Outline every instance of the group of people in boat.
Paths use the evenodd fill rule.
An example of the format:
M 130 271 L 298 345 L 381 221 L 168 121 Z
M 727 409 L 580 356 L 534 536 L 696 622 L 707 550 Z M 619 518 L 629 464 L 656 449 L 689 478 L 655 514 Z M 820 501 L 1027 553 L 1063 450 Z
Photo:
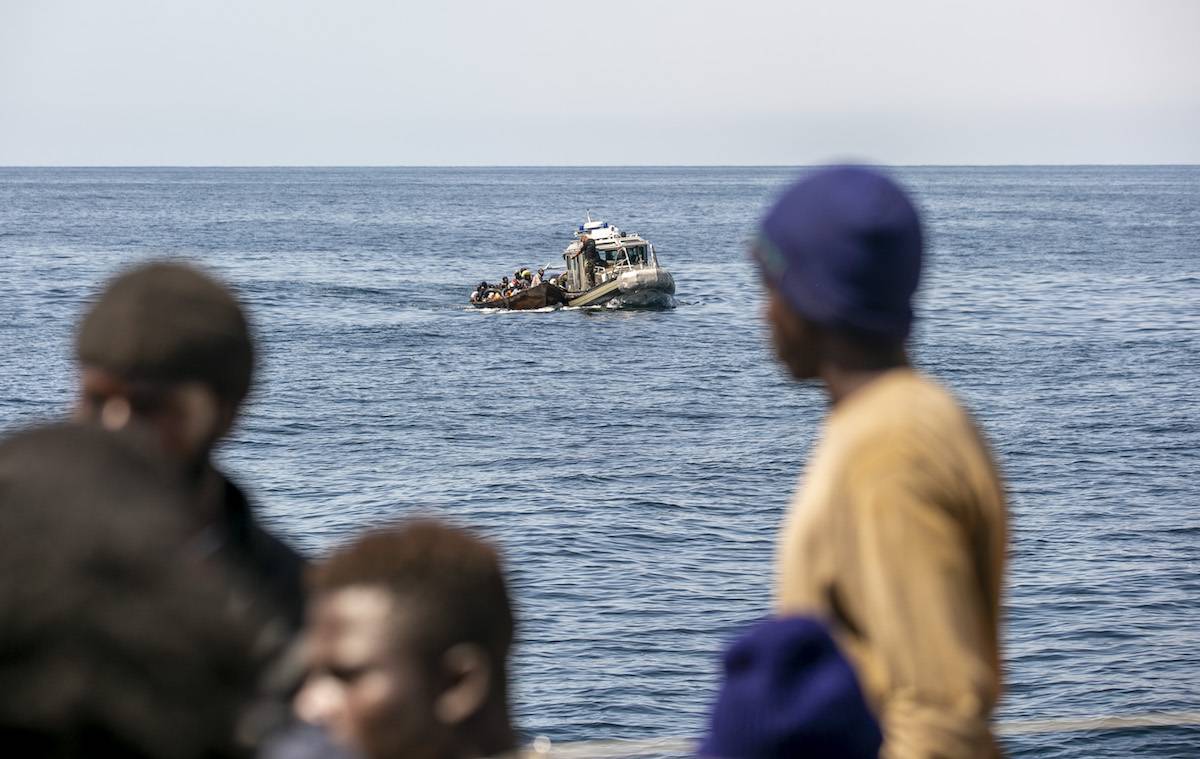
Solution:
M 470 296 L 470 303 L 481 303 L 498 302 L 511 297 L 526 289 L 537 286 L 546 282 L 566 289 L 566 273 L 548 276 L 543 268 L 538 268 L 535 275 L 529 268 L 517 268 L 510 279 L 506 274 L 499 283 L 493 284 L 485 280 L 480 282 Z M 586 233 L 579 236 L 581 245 L 576 255 L 583 256 L 583 275 L 586 289 L 596 284 L 596 269 L 602 267 L 602 263 L 593 240 Z
M 524 290 L 537 286 L 545 282 L 555 285 L 559 285 L 559 276 L 547 276 L 544 268 L 538 268 L 535 273 L 527 268 L 517 268 L 511 278 L 505 275 L 498 284 L 492 284 L 485 280 L 480 282 L 470 297 L 470 302 L 475 303 L 499 301 L 513 296 Z

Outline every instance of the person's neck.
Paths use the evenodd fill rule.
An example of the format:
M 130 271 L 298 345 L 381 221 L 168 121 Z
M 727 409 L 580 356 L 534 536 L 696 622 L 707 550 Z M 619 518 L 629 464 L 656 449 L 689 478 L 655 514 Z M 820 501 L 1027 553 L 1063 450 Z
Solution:
M 824 385 L 832 406 L 836 407 L 851 395 L 878 379 L 882 375 L 895 369 L 908 366 L 907 358 L 901 353 L 895 360 L 884 365 L 867 368 L 850 368 L 834 363 L 823 364 L 818 373 Z
M 453 759 L 483 759 L 515 755 L 519 747 L 519 741 L 506 708 L 502 707 L 486 709 L 465 728 L 453 754 Z
M 194 471 L 193 477 L 194 487 L 194 507 L 193 516 L 197 523 L 201 527 L 220 522 L 225 508 L 225 480 L 206 458 Z

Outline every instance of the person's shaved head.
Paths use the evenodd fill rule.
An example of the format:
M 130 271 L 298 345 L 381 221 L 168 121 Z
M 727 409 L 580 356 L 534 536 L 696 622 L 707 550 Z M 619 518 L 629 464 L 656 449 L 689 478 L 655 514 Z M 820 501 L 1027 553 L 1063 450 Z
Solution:
M 507 709 L 507 658 L 513 639 L 514 622 L 499 555 L 489 544 L 465 531 L 432 521 L 416 521 L 368 534 L 329 558 L 312 575 L 313 598 L 308 629 L 310 675 L 296 702 L 299 714 L 329 729 L 334 738 L 371 759 L 444 759 L 451 757 L 496 755 L 514 749 L 517 741 Z
M 423 655 L 435 656 L 456 643 L 466 641 L 482 646 L 500 666 L 506 659 L 514 636 L 514 618 L 498 553 L 489 544 L 466 531 L 431 520 L 415 520 L 395 527 L 368 533 L 321 564 L 312 572 L 310 585 L 316 594 L 327 594 L 342 588 L 358 586 L 379 587 L 420 607 L 422 614 L 420 641 Z
M 154 430 L 162 449 L 188 466 L 195 475 L 202 472 L 212 448 L 233 426 L 239 407 L 250 389 L 254 360 L 252 340 L 244 312 L 231 291 L 206 274 L 187 264 L 160 261 L 139 265 L 111 280 L 82 320 L 76 340 L 80 390 L 76 416 L 114 431 L 136 426 Z
M 77 357 L 82 365 L 104 370 L 123 379 L 161 383 L 200 382 L 210 387 L 220 400 L 236 407 L 250 390 L 254 356 L 250 331 L 243 310 L 230 290 L 203 272 L 187 264 L 161 261 L 139 265 L 112 279 L 84 317 L 77 336 Z

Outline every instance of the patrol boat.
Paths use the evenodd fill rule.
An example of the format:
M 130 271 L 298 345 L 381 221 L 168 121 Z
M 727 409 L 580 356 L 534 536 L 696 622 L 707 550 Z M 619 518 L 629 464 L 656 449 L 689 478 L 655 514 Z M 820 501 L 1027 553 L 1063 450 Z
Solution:
M 565 304 L 572 307 L 606 305 L 613 307 L 670 307 L 674 305 L 675 282 L 672 275 L 659 264 L 653 245 L 636 233 L 626 233 L 605 221 L 592 220 L 590 210 L 574 234 L 575 239 L 563 251 L 567 269 L 557 282 L 565 291 Z M 585 234 L 594 242 L 599 260 L 595 265 L 592 280 L 587 282 L 581 239 Z
M 573 234 L 574 238 L 562 254 L 567 266 L 562 273 L 546 272 L 545 281 L 531 287 L 503 289 L 499 286 L 489 286 L 485 291 L 471 295 L 470 305 L 482 309 L 532 310 L 561 305 L 576 307 L 588 306 L 666 308 L 674 306 L 675 283 L 672 275 L 659 264 L 653 245 L 636 233 L 625 233 L 607 222 L 593 220 L 589 212 Z M 589 281 L 584 260 L 582 238 L 586 234 L 595 244 L 597 258 Z

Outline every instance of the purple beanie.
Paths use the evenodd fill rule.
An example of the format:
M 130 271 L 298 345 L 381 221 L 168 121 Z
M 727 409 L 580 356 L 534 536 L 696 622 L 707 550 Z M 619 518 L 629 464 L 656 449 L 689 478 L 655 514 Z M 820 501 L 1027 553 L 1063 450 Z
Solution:
M 818 169 L 791 186 L 773 206 L 761 224 L 755 255 L 765 276 L 798 314 L 822 326 L 889 338 L 906 338 L 913 319 L 911 300 L 919 280 L 922 257 L 922 234 L 918 214 L 904 191 L 880 171 L 860 166 L 837 166 Z
M 709 730 L 699 749 L 700 756 L 721 759 L 769 759 L 789 757 L 799 759 L 864 759 L 877 757 L 882 741 L 880 729 L 867 707 L 852 668 L 841 654 L 823 624 L 806 616 L 761 621 L 736 640 L 725 653 L 723 679 L 711 716 Z

